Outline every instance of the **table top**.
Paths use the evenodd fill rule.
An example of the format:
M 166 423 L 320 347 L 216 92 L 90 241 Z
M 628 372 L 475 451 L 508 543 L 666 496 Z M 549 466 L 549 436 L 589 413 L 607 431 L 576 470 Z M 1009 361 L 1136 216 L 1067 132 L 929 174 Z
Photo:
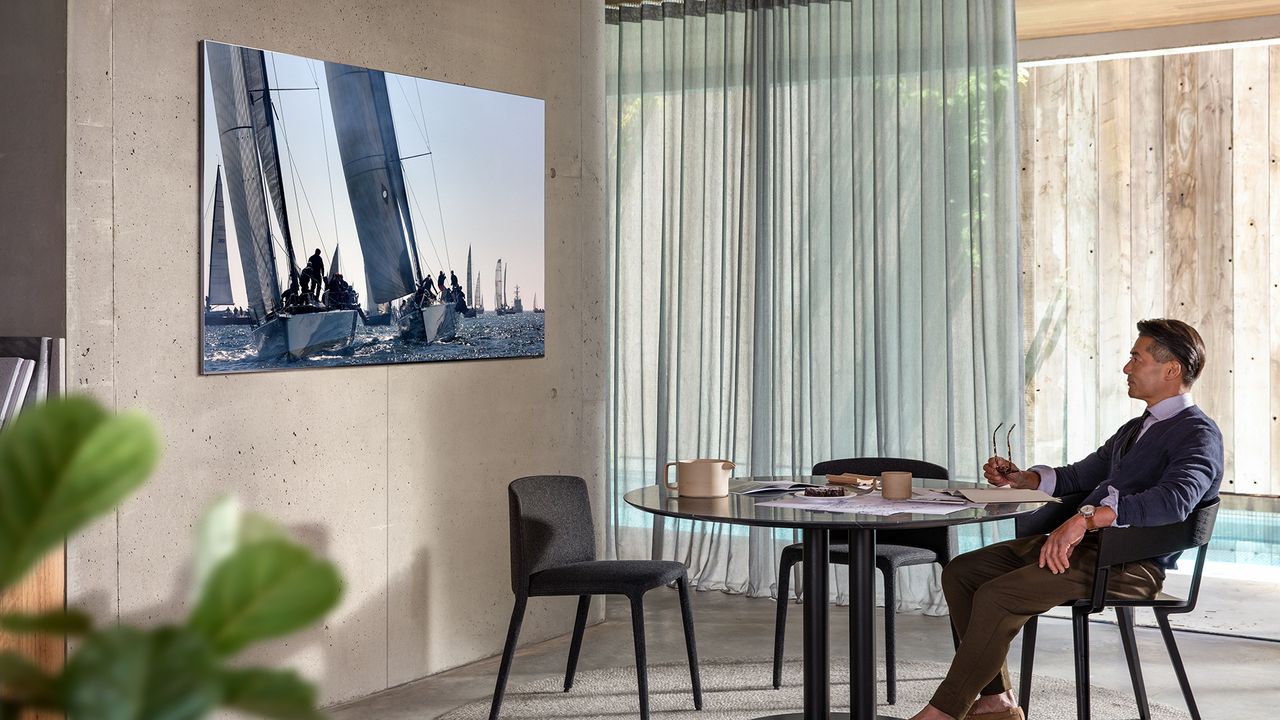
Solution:
M 874 528 L 879 529 L 936 527 L 993 521 L 1030 513 L 1042 507 L 1043 503 L 990 503 L 980 507 L 965 507 L 945 515 L 899 513 L 895 515 L 881 516 L 793 508 L 763 507 L 758 503 L 785 498 L 785 494 L 744 495 L 732 493 L 722 498 L 678 498 L 658 484 L 627 491 L 624 500 L 636 508 L 662 516 L 754 526 L 782 528 L 822 528 L 829 529 Z M 773 476 L 763 477 L 732 478 L 731 490 L 742 481 L 782 481 L 820 485 L 826 484 L 826 478 L 821 476 Z M 913 486 L 936 489 L 978 488 L 977 483 L 913 478 Z

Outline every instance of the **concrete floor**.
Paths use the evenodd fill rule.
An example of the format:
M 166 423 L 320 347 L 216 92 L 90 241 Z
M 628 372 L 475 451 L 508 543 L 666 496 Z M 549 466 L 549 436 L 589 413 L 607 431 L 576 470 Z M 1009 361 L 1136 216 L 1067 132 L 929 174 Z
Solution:
M 1280 666 L 1280 643 L 1237 639 L 1204 634 L 1178 633 L 1178 641 L 1203 715 L 1207 718 L 1273 718 L 1280 714 L 1280 687 L 1275 669 Z M 423 720 L 437 717 L 465 703 L 491 697 L 499 658 L 493 657 L 330 709 L 333 720 Z M 703 658 L 771 658 L 774 604 L 771 600 L 704 592 L 693 595 L 699 655 Z M 587 629 L 578 669 L 633 665 L 629 611 L 626 602 L 610 598 L 605 622 Z M 650 663 L 685 662 L 677 596 L 673 590 L 654 590 L 646 598 L 647 651 Z M 904 660 L 948 662 L 952 656 L 947 618 L 915 615 L 898 615 L 898 657 Z M 1158 631 L 1139 627 L 1137 634 L 1149 696 L 1153 701 L 1176 707 L 1185 707 Z M 1092 634 L 1092 684 L 1130 693 L 1131 689 L 1118 633 L 1111 625 L 1095 625 Z M 562 676 L 569 642 L 568 635 L 518 649 L 509 686 L 550 676 Z M 1063 678 L 1072 678 L 1070 621 L 1048 618 L 1041 620 L 1035 671 Z M 832 656 L 848 653 L 848 610 L 832 607 Z M 787 655 L 801 655 L 801 607 L 794 604 L 788 616 Z M 1016 664 L 1020 645 L 1016 641 L 1010 659 Z

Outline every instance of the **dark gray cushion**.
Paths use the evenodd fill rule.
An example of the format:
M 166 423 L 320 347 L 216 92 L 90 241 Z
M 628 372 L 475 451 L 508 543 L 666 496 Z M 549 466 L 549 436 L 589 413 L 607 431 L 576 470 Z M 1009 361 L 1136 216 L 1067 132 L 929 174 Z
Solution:
M 937 554 L 933 551 L 914 547 L 886 544 L 876 544 L 876 551 L 877 565 L 885 564 L 891 567 L 899 567 L 912 565 L 927 564 L 937 562 Z M 848 544 L 834 544 L 830 546 L 829 560 L 835 563 L 848 564 L 849 560 Z
M 517 479 L 509 484 L 509 506 L 511 566 L 513 591 L 519 593 L 527 578 L 545 569 L 596 559 L 595 534 L 587 488 L 584 479 L 573 476 L 530 476 Z
M 529 581 L 529 593 L 534 596 L 596 594 L 619 594 L 631 596 L 674 582 L 685 575 L 685 565 L 672 561 L 607 560 L 603 561 L 587 561 L 543 570 L 532 575 Z

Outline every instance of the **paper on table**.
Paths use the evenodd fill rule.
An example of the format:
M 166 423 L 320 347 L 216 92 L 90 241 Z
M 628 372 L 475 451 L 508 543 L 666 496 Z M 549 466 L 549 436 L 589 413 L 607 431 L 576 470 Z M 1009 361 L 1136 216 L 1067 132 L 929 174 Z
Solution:
M 1058 499 L 1038 489 L 1019 489 L 1004 487 L 994 487 L 992 488 L 970 488 L 947 491 L 951 494 L 959 494 L 971 502 L 980 503 L 988 503 L 992 502 L 1009 503 L 1062 502 Z
M 805 483 L 786 481 L 735 481 L 729 488 L 731 493 L 744 495 L 768 494 L 789 491 L 802 490 L 813 485 Z
M 756 507 L 776 507 L 840 513 L 851 513 L 880 516 L 885 516 L 903 513 L 938 515 L 950 514 L 959 510 L 979 506 L 971 503 L 964 504 L 927 502 L 886 500 L 876 495 L 859 496 L 827 499 L 782 499 L 756 503 Z

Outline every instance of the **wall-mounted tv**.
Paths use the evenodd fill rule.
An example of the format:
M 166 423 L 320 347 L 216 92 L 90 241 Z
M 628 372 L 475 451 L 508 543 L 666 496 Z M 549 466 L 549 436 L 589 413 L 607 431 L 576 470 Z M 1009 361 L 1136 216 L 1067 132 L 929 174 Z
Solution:
M 543 356 L 545 335 L 544 204 L 544 104 L 543 100 L 206 40 L 202 44 L 203 90 L 200 248 L 202 372 L 212 374 L 333 366 Z

